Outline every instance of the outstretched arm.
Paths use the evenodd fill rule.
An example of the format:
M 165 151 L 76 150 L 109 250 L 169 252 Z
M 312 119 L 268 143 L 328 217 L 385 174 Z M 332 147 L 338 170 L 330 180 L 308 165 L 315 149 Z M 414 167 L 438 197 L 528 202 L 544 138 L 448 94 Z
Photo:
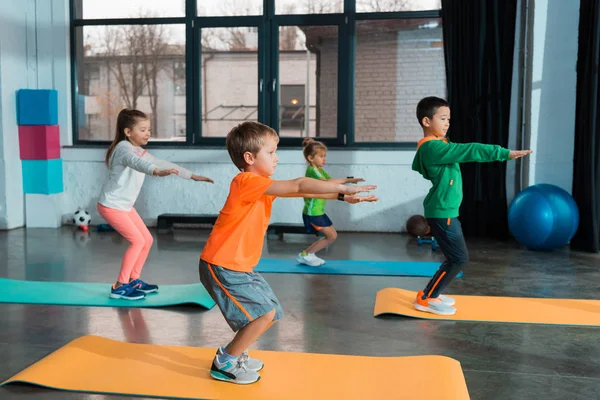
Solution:
M 186 180 L 192 179 L 193 174 L 188 170 L 182 167 L 168 161 L 159 159 L 154 156 L 147 151 L 143 156 L 143 158 L 149 161 L 155 165 L 159 170 L 174 170 L 178 172 L 177 175 Z
M 193 174 L 188 170 L 182 167 L 168 161 L 159 159 L 154 156 L 148 152 L 143 155 L 152 162 L 160 170 L 178 171 L 176 172 L 182 179 L 190 179 L 196 181 L 202 181 L 207 182 L 214 183 L 214 181 L 207 177 Z
M 425 149 L 429 154 L 428 158 L 432 164 L 448 164 L 474 162 L 482 162 L 505 161 L 509 159 L 510 150 L 497 145 L 493 145 L 476 143 L 447 143 L 440 141 L 430 141 Z
M 297 193 L 295 194 L 291 194 L 279 196 L 277 197 L 288 198 L 316 198 L 328 200 L 340 200 L 338 193 L 318 194 Z M 353 195 L 343 194 L 343 201 L 353 204 L 364 202 L 374 202 L 378 201 L 377 196 L 373 195 L 368 195 L 364 196 L 358 195 Z
M 354 183 L 364 182 L 364 179 L 360 178 L 353 178 L 349 177 L 347 178 L 335 178 L 329 179 L 330 182 L 342 184 L 346 184 L 351 183 L 356 184 Z
M 153 175 L 156 169 L 158 169 L 156 165 L 149 160 L 144 159 L 138 155 L 132 145 L 122 145 L 116 147 L 114 155 L 112 156 L 111 165 L 123 165 L 142 173 L 149 175 Z
M 270 185 L 264 194 L 280 197 L 306 197 L 299 194 L 309 194 L 322 199 L 324 194 L 332 194 L 337 198 L 337 193 L 347 194 L 351 195 L 364 192 L 368 192 L 377 188 L 375 185 L 347 186 L 337 183 L 329 181 L 325 181 L 309 178 L 298 178 L 293 180 L 275 181 Z

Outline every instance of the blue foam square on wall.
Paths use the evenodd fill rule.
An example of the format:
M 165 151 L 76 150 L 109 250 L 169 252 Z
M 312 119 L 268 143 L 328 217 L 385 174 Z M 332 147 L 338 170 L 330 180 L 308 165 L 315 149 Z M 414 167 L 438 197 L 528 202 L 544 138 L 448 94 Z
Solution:
M 63 172 L 62 159 L 43 160 L 22 160 L 23 189 L 25 194 L 54 194 L 63 192 Z
M 17 121 L 18 125 L 58 125 L 58 91 L 51 89 L 20 89 L 17 93 Z

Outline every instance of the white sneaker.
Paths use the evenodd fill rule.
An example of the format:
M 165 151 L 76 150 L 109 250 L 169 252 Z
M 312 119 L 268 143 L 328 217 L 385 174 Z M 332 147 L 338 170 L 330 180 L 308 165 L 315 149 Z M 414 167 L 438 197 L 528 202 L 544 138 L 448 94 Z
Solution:
M 303 264 L 314 267 L 322 265 L 321 264 L 321 260 L 316 257 L 313 253 L 310 253 L 304 256 L 302 256 L 300 252 L 296 259 L 298 263 Z
M 260 380 L 260 374 L 256 371 L 249 370 L 245 360 L 241 356 L 236 359 L 224 362 L 221 362 L 218 355 L 216 355 L 212 363 L 210 374 L 213 379 L 239 384 L 251 384 Z
M 453 315 L 456 313 L 456 309 L 452 306 L 447 305 L 443 303 L 440 299 L 435 299 L 429 298 L 424 300 L 417 298 L 414 304 L 414 308 L 420 311 L 427 312 L 439 315 Z
M 440 294 L 438 297 L 444 304 L 450 306 L 454 306 L 455 304 L 455 300 L 451 297 L 444 295 Z
M 322 259 L 317 256 L 315 255 L 317 254 L 312 253 L 308 255 L 313 257 L 312 258 L 320 263 L 320 265 L 321 265 L 325 264 L 325 260 Z

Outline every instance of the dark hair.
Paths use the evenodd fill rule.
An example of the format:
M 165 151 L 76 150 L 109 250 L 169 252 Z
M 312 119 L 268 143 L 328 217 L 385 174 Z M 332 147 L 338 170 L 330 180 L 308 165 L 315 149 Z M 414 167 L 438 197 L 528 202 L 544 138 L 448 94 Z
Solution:
M 246 163 L 244 159 L 244 153 L 249 152 L 256 156 L 264 144 L 264 138 L 268 136 L 273 138 L 279 140 L 277 133 L 270 127 L 259 122 L 247 121 L 235 127 L 227 134 L 226 141 L 226 147 L 230 156 L 232 161 L 240 171 L 246 167 Z
M 125 129 L 132 129 L 135 125 L 135 124 L 141 120 L 147 120 L 148 118 L 146 114 L 141 111 L 133 109 L 122 109 L 118 115 L 117 119 L 116 132 L 115 137 L 113 141 L 109 147 L 106 154 L 105 161 L 107 166 L 109 166 L 109 161 L 114 149 L 118 143 L 124 140 L 127 140 L 127 136 L 125 134 Z
M 445 100 L 434 96 L 429 96 L 431 97 L 426 97 L 419 101 L 416 110 L 416 114 L 419 124 L 423 126 L 422 120 L 426 117 L 432 119 L 437 110 L 441 107 L 449 107 L 449 103 Z
M 321 142 L 315 140 L 311 138 L 305 138 L 302 143 L 304 156 L 307 162 L 309 162 L 308 156 L 314 156 L 320 151 L 327 151 L 326 145 Z

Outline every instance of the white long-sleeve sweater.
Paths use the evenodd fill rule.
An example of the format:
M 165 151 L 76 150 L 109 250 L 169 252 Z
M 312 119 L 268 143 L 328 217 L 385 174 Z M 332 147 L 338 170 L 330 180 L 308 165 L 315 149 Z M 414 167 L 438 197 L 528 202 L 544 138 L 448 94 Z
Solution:
M 117 144 L 109 160 L 109 175 L 103 186 L 99 199 L 99 203 L 105 207 L 127 211 L 131 210 L 141 190 L 146 175 L 152 175 L 155 168 L 162 170 L 167 169 L 177 169 L 179 172 L 179 177 L 185 179 L 191 179 L 192 173 L 188 170 L 167 161 L 158 159 L 145 150 L 140 147 L 136 147 L 127 140 L 123 140 Z

